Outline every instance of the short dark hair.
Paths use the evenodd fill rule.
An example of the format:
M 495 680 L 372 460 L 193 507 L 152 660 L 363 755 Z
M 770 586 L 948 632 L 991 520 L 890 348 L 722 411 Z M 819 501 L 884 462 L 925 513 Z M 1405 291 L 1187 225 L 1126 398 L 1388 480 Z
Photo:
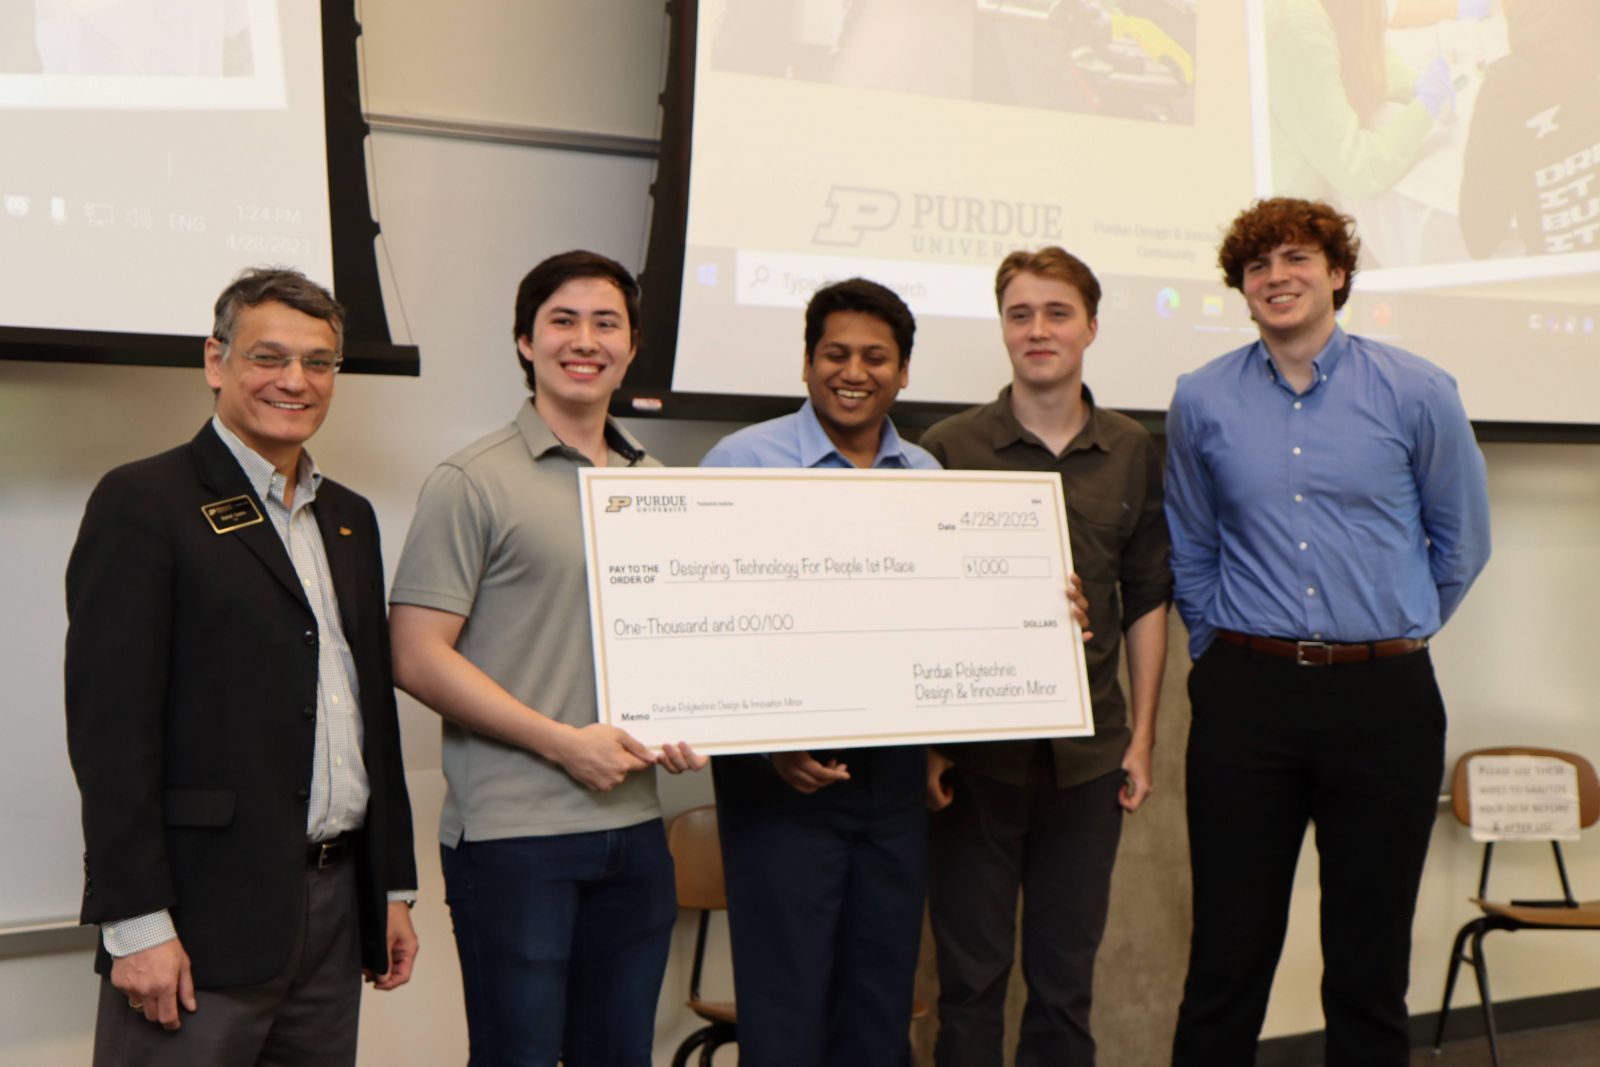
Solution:
M 857 312 L 877 318 L 889 326 L 899 351 L 899 362 L 903 367 L 910 359 L 916 327 L 914 316 L 903 300 L 892 290 L 876 282 L 856 277 L 821 287 L 813 295 L 805 311 L 805 347 L 807 362 L 811 360 L 824 332 L 827 318 L 837 312 Z
M 601 254 L 585 250 L 573 250 L 546 258 L 530 270 L 521 281 L 516 294 L 513 338 L 531 337 L 535 315 L 557 290 L 570 281 L 583 278 L 601 278 L 613 282 L 623 297 L 631 338 L 637 344 L 640 290 L 633 275 L 620 263 Z M 517 356 L 530 391 L 536 390 L 533 365 L 517 350 Z
M 223 344 L 225 354 L 235 332 L 239 311 L 268 302 L 278 302 L 304 314 L 328 323 L 335 333 L 335 352 L 342 352 L 344 336 L 344 309 L 328 290 L 309 279 L 299 271 L 280 267 L 252 267 L 244 270 L 224 289 L 215 302 L 211 336 Z
M 1244 269 L 1247 264 L 1286 243 L 1314 244 L 1322 249 L 1330 268 L 1343 268 L 1345 282 L 1333 295 L 1334 309 L 1342 308 L 1348 298 L 1357 269 L 1360 247 L 1355 220 L 1324 202 L 1290 198 L 1272 198 L 1257 201 L 1234 219 L 1219 248 L 1218 262 L 1228 286 L 1242 291 Z
M 997 271 L 995 282 L 995 294 L 999 311 L 1004 312 L 1003 298 L 1006 287 L 1020 274 L 1027 273 L 1064 282 L 1076 289 L 1082 298 L 1089 320 L 1097 317 L 1098 303 L 1102 294 L 1099 282 L 1092 270 L 1080 259 L 1058 246 L 1047 246 L 1035 251 L 1014 251 L 1003 260 Z

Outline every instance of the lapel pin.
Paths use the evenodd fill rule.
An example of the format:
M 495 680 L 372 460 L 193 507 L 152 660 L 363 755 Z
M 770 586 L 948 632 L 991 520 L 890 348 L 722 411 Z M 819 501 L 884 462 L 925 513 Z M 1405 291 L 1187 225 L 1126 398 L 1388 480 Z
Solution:
M 344 526 L 340 526 L 338 531 L 341 536 L 352 536 L 352 530 L 348 527 Z

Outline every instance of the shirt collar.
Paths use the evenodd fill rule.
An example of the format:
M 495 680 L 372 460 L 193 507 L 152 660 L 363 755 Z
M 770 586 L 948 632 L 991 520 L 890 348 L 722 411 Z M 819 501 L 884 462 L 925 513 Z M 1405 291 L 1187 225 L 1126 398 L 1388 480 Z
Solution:
M 1319 353 L 1312 361 L 1314 372 L 1313 382 L 1309 392 L 1320 386 L 1331 374 L 1344 357 L 1350 346 L 1349 337 L 1338 324 Z M 1258 339 L 1255 345 L 1256 356 L 1266 368 L 1274 382 L 1285 384 L 1264 342 Z
M 273 464 L 249 447 L 213 414 L 212 427 L 241 467 L 251 487 L 262 501 L 272 499 L 281 504 L 286 479 L 277 472 Z M 323 476 L 307 450 L 301 448 L 296 480 L 295 508 L 312 503 Z
M 979 423 L 989 435 L 992 448 L 997 451 L 1018 443 L 1026 443 L 1042 448 L 1048 447 L 1018 421 L 1011 406 L 1012 385 L 1008 384 L 1001 390 L 995 403 L 986 406 L 979 416 Z M 1094 448 L 1109 452 L 1110 448 L 1106 439 L 1105 421 L 1095 404 L 1090 387 L 1082 385 L 1082 397 L 1088 408 L 1088 416 L 1084 425 L 1061 454 Z
M 531 454 L 536 460 L 554 454 L 581 458 L 588 463 L 587 458 L 565 444 L 552 432 L 530 399 L 520 406 L 515 423 Z M 613 419 L 607 415 L 605 430 L 607 447 L 623 458 L 630 466 L 635 465 L 646 456 L 646 452 L 642 445 Z
M 838 449 L 821 425 L 809 397 L 797 413 L 798 450 L 801 465 L 808 468 L 817 466 L 832 455 L 850 466 L 855 466 Z M 882 424 L 879 448 L 872 464 L 874 468 L 889 466 L 910 468 L 911 464 L 905 450 L 905 445 L 891 419 L 885 417 Z

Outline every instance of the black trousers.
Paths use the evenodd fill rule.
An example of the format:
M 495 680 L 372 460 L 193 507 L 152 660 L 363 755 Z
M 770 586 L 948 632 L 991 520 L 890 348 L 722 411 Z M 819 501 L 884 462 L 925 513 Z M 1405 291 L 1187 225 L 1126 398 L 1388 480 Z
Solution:
M 1442 781 L 1445 713 L 1427 651 L 1359 664 L 1310 668 L 1217 641 L 1196 663 L 1189 679 L 1193 716 L 1187 759 L 1187 787 L 1194 912 L 1190 962 L 1174 1047 L 1174 1067 L 1229 1067 L 1254 1064 L 1256 1045 L 1284 936 L 1294 871 L 1309 819 L 1320 857 L 1322 981 L 1327 1067 L 1405 1065 L 1409 1058 L 1406 1004 L 1413 914 Z
M 910 1067 L 909 1029 L 927 876 L 927 816 L 924 806 L 926 751 L 920 747 L 851 750 L 841 754 L 853 777 L 806 796 L 793 790 L 761 756 L 719 757 L 712 761 L 727 892 L 737 1014 L 739 1063 L 745 1067 Z
M 197 990 L 197 1012 L 180 1011 L 181 1029 L 170 1033 L 129 1007 L 128 998 L 102 977 L 93 1058 L 93 1067 L 351 1067 L 355 1064 L 361 988 L 361 971 L 355 865 L 348 859 L 331 867 L 306 872 L 304 916 L 280 973 L 264 984 Z
M 1112 871 L 1125 814 L 1116 799 L 1126 777 L 1121 770 L 1070 787 L 1056 788 L 1049 744 L 1041 743 L 1026 786 L 1011 785 L 956 767 L 945 775 L 955 794 L 951 805 L 931 818 L 929 910 L 938 958 L 940 1027 L 935 1052 L 936 1067 L 999 1067 L 1004 1061 L 1004 1005 L 1015 952 L 1018 893 L 1022 896 L 1022 968 L 1028 992 L 1015 1057 L 1016 1067 L 1094 1067 L 1096 1047 L 1090 1029 L 1094 964 L 1107 919 Z

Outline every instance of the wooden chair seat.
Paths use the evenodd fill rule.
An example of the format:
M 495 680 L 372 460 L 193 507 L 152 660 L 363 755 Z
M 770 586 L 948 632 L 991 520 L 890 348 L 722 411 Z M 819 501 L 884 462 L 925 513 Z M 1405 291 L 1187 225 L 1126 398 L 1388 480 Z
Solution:
M 694 999 L 690 999 L 687 1003 L 687 1007 L 700 1017 L 710 1022 L 732 1024 L 736 1023 L 736 1010 L 733 1002 L 717 1002 Z
M 1557 906 L 1539 906 L 1493 901 L 1472 898 L 1472 902 L 1487 915 L 1499 916 L 1516 922 L 1519 926 L 1535 928 L 1542 927 L 1566 929 L 1600 928 L 1600 900 L 1581 902 L 1577 907 Z

